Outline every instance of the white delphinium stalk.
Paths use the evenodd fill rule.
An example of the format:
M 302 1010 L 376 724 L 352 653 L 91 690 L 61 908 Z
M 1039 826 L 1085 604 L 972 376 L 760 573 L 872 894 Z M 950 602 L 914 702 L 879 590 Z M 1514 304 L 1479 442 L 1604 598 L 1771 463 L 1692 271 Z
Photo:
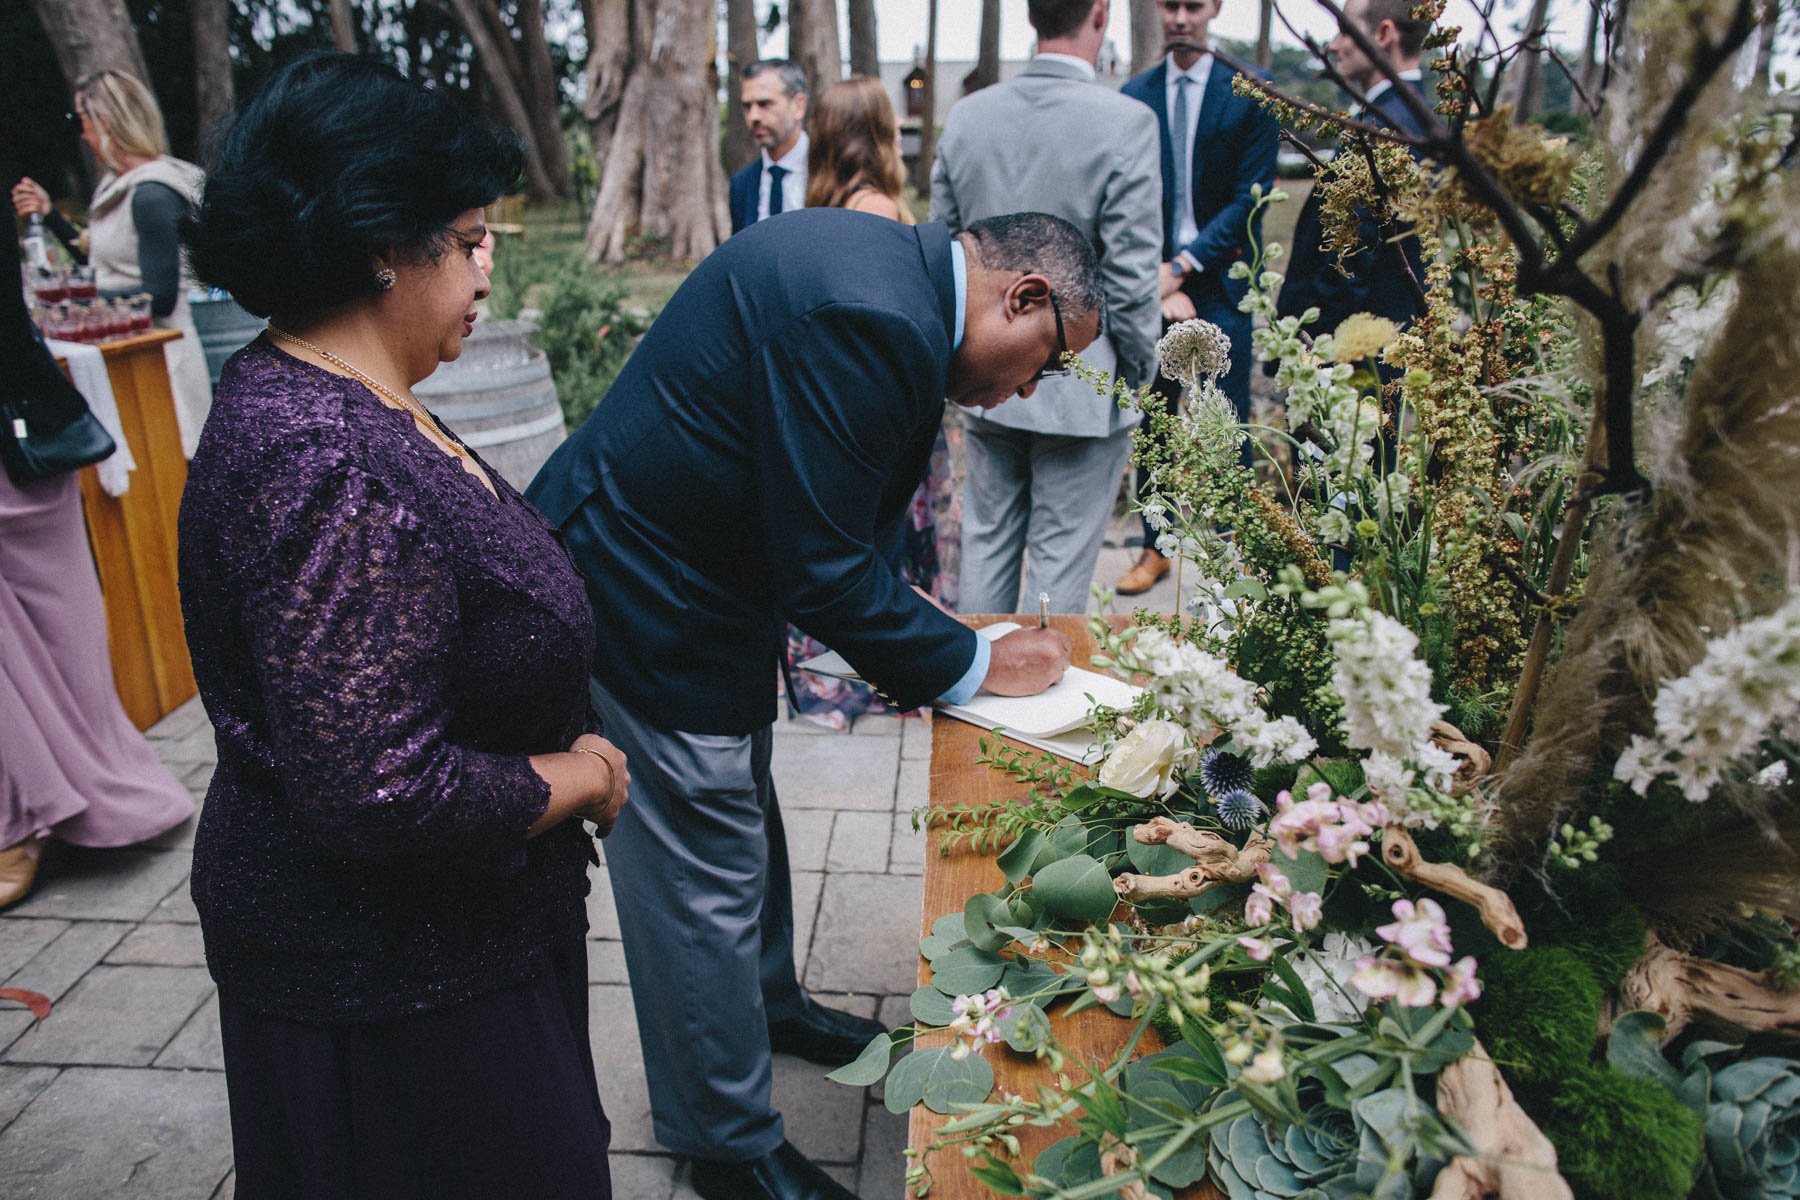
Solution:
M 1432 727 L 1446 709 L 1431 698 L 1432 671 L 1418 657 L 1418 640 L 1411 630 L 1389 616 L 1370 608 L 1354 615 L 1330 620 L 1326 632 L 1336 654 L 1332 686 L 1342 701 L 1346 744 L 1369 753 L 1364 773 L 1372 793 L 1396 810 L 1404 810 L 1406 790 L 1419 772 L 1433 789 L 1446 791 L 1460 761 L 1431 741 Z
M 1290 717 L 1271 719 L 1258 702 L 1256 686 L 1234 673 L 1224 659 L 1189 642 L 1178 642 L 1157 628 L 1142 629 L 1122 665 L 1150 676 L 1149 689 L 1162 706 L 1197 733 L 1207 733 L 1216 725 L 1237 741 L 1241 750 L 1259 768 L 1275 762 L 1299 761 L 1316 748 L 1316 742 L 1299 722 Z
M 1800 596 L 1795 597 L 1771 614 L 1748 621 L 1710 642 L 1703 657 L 1685 676 L 1664 683 L 1653 702 L 1654 734 L 1634 737 L 1615 765 L 1614 775 L 1642 796 L 1655 779 L 1669 774 L 1689 801 L 1705 801 L 1732 765 L 1750 757 L 1767 738 L 1787 734 L 1800 716 Z

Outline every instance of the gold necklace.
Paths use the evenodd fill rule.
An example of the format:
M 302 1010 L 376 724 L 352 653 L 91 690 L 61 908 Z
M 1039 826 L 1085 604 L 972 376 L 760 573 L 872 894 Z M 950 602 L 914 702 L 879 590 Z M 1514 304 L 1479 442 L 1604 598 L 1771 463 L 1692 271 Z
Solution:
M 412 419 L 412 424 L 433 443 L 463 462 L 463 469 L 475 476 L 488 491 L 493 491 L 493 485 L 463 444 L 444 432 L 424 405 L 408 396 L 404 396 L 367 372 L 346 362 L 321 345 L 292 334 L 269 321 L 267 330 L 282 340 L 304 347 L 366 387 L 391 408 L 398 408 Z

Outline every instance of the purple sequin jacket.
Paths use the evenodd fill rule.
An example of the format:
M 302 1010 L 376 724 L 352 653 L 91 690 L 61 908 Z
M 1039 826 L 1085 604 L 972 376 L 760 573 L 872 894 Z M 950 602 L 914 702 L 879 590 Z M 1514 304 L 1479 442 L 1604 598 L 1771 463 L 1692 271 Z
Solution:
M 527 756 L 562 750 L 587 726 L 586 686 L 595 633 L 583 583 L 549 524 L 490 468 L 499 500 L 365 387 L 284 354 L 260 338 L 227 362 L 183 494 L 179 526 L 180 590 L 193 667 L 219 750 L 195 839 L 192 884 L 211 970 L 221 989 L 263 1014 L 322 1024 L 375 1020 L 449 1005 L 531 978 L 550 941 L 582 929 L 592 840 L 577 820 L 527 841 L 526 830 L 548 805 L 549 788 Z

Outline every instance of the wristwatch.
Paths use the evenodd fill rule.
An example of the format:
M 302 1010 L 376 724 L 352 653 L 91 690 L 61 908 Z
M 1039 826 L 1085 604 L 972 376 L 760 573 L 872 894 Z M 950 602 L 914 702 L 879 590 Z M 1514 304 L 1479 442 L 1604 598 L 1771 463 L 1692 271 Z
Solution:
M 1189 269 L 1186 259 L 1178 255 L 1167 262 L 1170 272 L 1175 278 L 1180 279 L 1187 273 Z

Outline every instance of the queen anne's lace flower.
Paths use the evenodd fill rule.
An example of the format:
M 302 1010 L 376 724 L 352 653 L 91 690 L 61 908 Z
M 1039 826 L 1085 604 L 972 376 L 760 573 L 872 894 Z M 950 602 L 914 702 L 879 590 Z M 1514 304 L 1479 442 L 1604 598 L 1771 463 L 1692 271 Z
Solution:
M 1704 801 L 1732 765 L 1752 755 L 1766 738 L 1790 735 L 1800 714 L 1800 595 L 1767 616 L 1748 621 L 1710 642 L 1704 656 L 1685 676 L 1664 683 L 1653 702 L 1654 734 L 1634 737 L 1615 765 L 1614 776 L 1642 795 L 1654 780 L 1669 774 L 1689 801 Z
M 1226 373 L 1230 367 L 1231 340 L 1218 325 L 1199 319 L 1190 319 L 1176 323 L 1163 335 L 1157 347 L 1162 373 L 1168 378 L 1194 390 L 1199 390 L 1203 381 Z

